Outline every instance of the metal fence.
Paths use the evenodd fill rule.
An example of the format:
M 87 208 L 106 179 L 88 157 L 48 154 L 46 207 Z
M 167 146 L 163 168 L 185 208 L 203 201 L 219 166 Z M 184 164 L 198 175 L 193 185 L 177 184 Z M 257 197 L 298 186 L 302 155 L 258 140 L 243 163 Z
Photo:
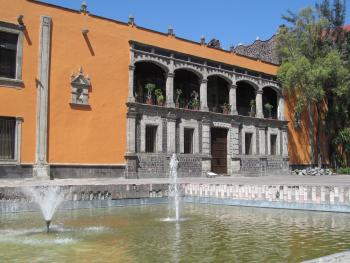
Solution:
M 15 134 L 16 122 L 15 118 L 0 117 L 0 160 L 11 160 L 15 159 Z

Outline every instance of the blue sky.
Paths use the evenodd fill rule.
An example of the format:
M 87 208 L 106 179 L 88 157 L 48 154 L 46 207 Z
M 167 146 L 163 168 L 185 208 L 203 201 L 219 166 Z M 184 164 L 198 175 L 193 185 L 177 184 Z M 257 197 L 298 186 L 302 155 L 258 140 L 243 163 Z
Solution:
M 135 17 L 136 24 L 148 28 L 163 32 L 166 32 L 169 26 L 173 26 L 176 36 L 198 41 L 203 34 L 208 41 L 213 38 L 219 39 L 223 47 L 227 49 L 233 43 L 236 47 L 237 43 L 250 44 L 258 37 L 263 40 L 270 38 L 276 31 L 279 25 L 284 23 L 281 17 L 288 9 L 295 12 L 307 6 L 314 6 L 316 0 L 170 0 L 87 0 L 88 9 L 91 13 L 126 22 L 131 14 Z M 79 9 L 82 0 L 44 0 L 46 2 L 75 9 Z M 348 4 L 347 11 L 350 15 L 350 8 Z M 350 24 L 350 20 L 347 18 L 346 22 Z

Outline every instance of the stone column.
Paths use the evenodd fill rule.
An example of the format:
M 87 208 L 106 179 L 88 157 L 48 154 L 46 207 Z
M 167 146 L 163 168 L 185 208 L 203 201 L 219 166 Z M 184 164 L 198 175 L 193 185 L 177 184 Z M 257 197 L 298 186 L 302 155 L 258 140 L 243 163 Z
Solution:
M 231 154 L 231 175 L 233 175 L 237 174 L 240 170 L 240 158 L 238 158 L 238 156 L 240 153 L 240 146 L 239 139 L 240 125 L 238 122 L 234 121 L 232 121 L 231 124 L 230 132 L 231 136 L 231 145 L 232 149 Z
M 168 154 L 176 153 L 176 115 L 174 114 L 169 113 L 167 116 L 167 150 Z
M 200 91 L 200 109 L 203 111 L 208 111 L 207 100 L 207 80 L 208 79 L 204 78 L 201 80 Z
M 231 113 L 232 115 L 236 115 L 238 114 L 237 109 L 237 103 L 236 92 L 237 86 L 233 84 L 232 84 L 230 88 L 229 95 L 229 103 L 231 106 Z
M 174 90 L 173 86 L 174 80 L 174 74 L 173 72 L 169 72 L 167 75 L 166 84 L 166 106 L 169 107 L 173 107 L 175 106 L 174 101 Z
M 257 126 L 258 137 L 259 153 L 261 155 L 265 155 L 267 154 L 266 149 L 266 127 L 262 126 Z
M 128 102 L 135 102 L 134 91 L 134 74 L 135 66 L 133 65 L 129 65 L 129 75 L 128 92 Z
M 136 124 L 137 114 L 135 110 L 136 109 L 129 108 L 127 115 L 127 151 L 125 155 L 126 162 L 126 166 L 125 177 L 128 178 L 137 178 L 137 164 L 136 143 Z
M 279 94 L 278 101 L 278 120 L 285 120 L 284 111 L 284 99 L 282 93 L 280 96 Z
M 259 118 L 263 118 L 264 116 L 263 117 L 263 112 L 262 97 L 263 91 L 259 89 L 256 94 L 256 117 Z
M 211 122 L 209 119 L 203 118 L 202 123 L 202 156 L 203 154 L 202 163 L 202 176 L 206 176 L 207 174 L 207 172 L 211 171 L 211 137 L 210 132 Z
M 35 164 L 33 170 L 33 176 L 45 179 L 50 179 L 49 166 L 47 160 L 47 136 L 48 128 L 47 130 L 48 114 L 48 104 L 50 67 L 50 58 L 51 36 L 51 29 L 52 21 L 51 17 L 45 16 L 41 16 L 40 32 L 39 53 L 39 67 L 37 85 L 37 105 L 36 144 L 36 159 Z
M 286 124 L 281 130 L 281 140 L 282 144 L 281 146 L 282 152 L 282 156 L 287 157 L 288 157 L 288 127 Z

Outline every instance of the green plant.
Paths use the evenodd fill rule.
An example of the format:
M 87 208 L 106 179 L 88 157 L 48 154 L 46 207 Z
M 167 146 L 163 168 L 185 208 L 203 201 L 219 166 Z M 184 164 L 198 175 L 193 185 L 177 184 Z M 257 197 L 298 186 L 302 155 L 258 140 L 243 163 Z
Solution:
M 350 174 L 350 167 L 341 167 L 337 169 L 336 168 L 336 173 L 339 174 Z
M 176 103 L 179 103 L 179 100 L 182 93 L 182 90 L 180 89 L 176 89 Z
M 198 92 L 194 90 L 191 95 L 192 99 L 190 103 L 193 109 L 198 109 L 200 104 L 199 97 L 199 96 Z
M 269 104 L 271 103 L 266 103 L 264 106 L 265 109 L 268 113 L 268 117 L 271 118 L 272 117 L 272 113 L 273 105 Z
M 227 103 L 224 103 L 223 108 L 223 113 L 225 114 L 229 114 L 231 111 L 231 105 Z
M 251 100 L 250 103 L 250 116 L 254 117 L 256 113 L 256 105 L 255 100 Z
M 164 102 L 164 98 L 163 93 L 161 89 L 156 89 L 155 92 L 155 94 L 157 98 L 157 102 L 160 104 L 162 104 Z
M 147 97 L 148 99 L 152 99 L 152 91 L 156 89 L 156 85 L 151 83 L 149 83 L 145 85 L 145 89 L 147 90 Z

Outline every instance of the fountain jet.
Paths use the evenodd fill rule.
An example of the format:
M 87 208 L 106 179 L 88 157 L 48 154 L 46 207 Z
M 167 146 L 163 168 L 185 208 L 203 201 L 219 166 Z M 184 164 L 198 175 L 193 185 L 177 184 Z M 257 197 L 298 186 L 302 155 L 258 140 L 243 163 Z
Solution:
M 50 228 L 51 220 L 46 220 L 47 233 L 51 232 L 50 231 Z
M 169 185 L 169 197 L 173 198 L 173 207 L 175 214 L 175 220 L 178 222 L 180 218 L 179 209 L 179 193 L 177 179 L 178 160 L 176 154 L 174 153 L 171 158 L 170 162 Z

